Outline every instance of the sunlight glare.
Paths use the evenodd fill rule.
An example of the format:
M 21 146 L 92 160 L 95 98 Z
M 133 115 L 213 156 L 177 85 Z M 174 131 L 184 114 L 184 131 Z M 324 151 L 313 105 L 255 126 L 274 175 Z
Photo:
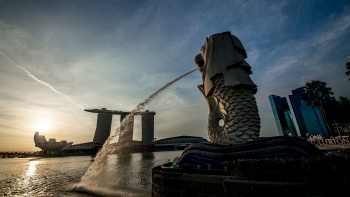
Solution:
M 28 171 L 27 169 L 26 176 L 30 177 L 28 176 L 31 176 L 35 175 L 36 167 L 37 164 L 41 162 L 39 161 L 30 161 L 29 164 Z
M 46 131 L 49 127 L 49 121 L 47 120 L 43 120 L 45 119 L 38 121 L 35 126 L 35 130 L 38 131 Z

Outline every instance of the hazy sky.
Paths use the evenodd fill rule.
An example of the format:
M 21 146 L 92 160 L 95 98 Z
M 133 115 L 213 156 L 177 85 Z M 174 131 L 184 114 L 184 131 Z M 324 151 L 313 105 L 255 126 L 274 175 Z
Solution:
M 196 68 L 193 59 L 208 36 L 215 33 L 230 31 L 241 40 L 248 53 L 247 61 L 252 67 L 253 73 L 251 77 L 258 86 L 256 97 L 261 119 L 261 136 L 274 136 L 278 134 L 268 97 L 272 94 L 283 96 L 291 95 L 291 90 L 302 86 L 312 80 L 320 80 L 326 82 L 332 89 L 335 97 L 344 96 L 350 98 L 349 88 L 350 82 L 345 74 L 345 64 L 350 53 L 350 2 L 346 0 L 304 0 L 282 1 L 248 0 L 237 1 L 181 0 L 117 1 L 62 0 L 58 1 L 44 0 L 0 0 L 0 151 L 33 150 L 41 150 L 34 146 L 33 136 L 37 130 L 48 139 L 66 140 L 75 144 L 92 141 L 96 125 L 96 115 L 82 110 L 88 108 L 104 108 L 115 110 L 130 111 L 151 94 L 170 81 L 187 72 Z M 196 71 L 173 85 L 149 104 L 146 109 L 156 112 L 155 121 L 155 135 L 157 139 L 181 135 L 189 135 L 207 137 L 207 123 L 208 109 L 206 101 L 197 89 L 197 85 L 202 84 L 200 72 Z M 134 140 L 140 140 L 140 117 L 136 117 Z M 119 123 L 119 116 L 113 116 L 112 134 Z

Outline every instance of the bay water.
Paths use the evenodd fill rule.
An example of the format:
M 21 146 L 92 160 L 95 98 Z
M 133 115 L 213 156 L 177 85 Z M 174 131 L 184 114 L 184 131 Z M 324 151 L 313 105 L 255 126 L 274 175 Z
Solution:
M 79 197 L 90 196 L 133 196 L 137 197 L 146 196 L 151 196 L 152 172 L 152 168 L 172 160 L 176 157 L 181 156 L 182 151 L 164 151 L 160 152 L 129 153 L 111 154 L 107 155 L 107 159 L 100 167 L 102 168 L 99 176 L 90 181 L 93 185 L 86 187 L 80 190 L 76 186 L 80 181 L 95 158 L 91 156 L 44 157 L 16 158 L 0 158 L 0 196 L 7 196 L 75 196 Z

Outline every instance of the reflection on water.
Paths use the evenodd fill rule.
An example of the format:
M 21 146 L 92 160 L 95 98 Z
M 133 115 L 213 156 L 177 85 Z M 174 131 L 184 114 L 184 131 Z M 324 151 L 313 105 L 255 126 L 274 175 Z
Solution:
M 16 189 L 19 188 L 23 188 L 22 191 L 30 192 L 31 189 L 30 189 L 37 180 L 36 174 L 35 174 L 37 166 L 40 162 L 41 161 L 36 160 L 32 160 L 27 163 L 27 170 L 23 175 L 17 182 Z M 15 190 L 11 193 L 22 193 Z
M 40 163 L 40 161 L 29 161 L 29 164 L 28 169 L 26 173 L 26 176 L 29 177 L 34 175 L 36 170 L 36 165 Z
M 122 154 L 109 155 L 108 162 L 110 166 L 107 168 L 113 176 L 107 176 L 113 180 L 113 187 L 118 187 L 129 188 L 150 190 L 151 189 L 150 185 L 151 181 L 151 169 L 154 165 L 154 161 L 155 157 L 153 152 L 146 153 Z
M 107 155 L 106 161 L 100 166 L 103 170 L 99 169 L 98 172 L 99 172 L 98 176 L 94 176 L 93 180 L 85 180 L 77 184 L 74 190 L 91 194 L 97 194 L 105 196 L 124 196 L 129 197 L 133 196 L 138 197 L 147 196 L 151 196 L 152 172 L 152 168 L 165 163 L 182 154 L 178 151 L 169 151 L 167 152 L 156 152 L 134 153 L 124 153 Z
M 108 164 L 110 165 L 108 168 L 111 173 L 112 176 L 107 177 L 110 179 L 113 179 L 113 177 L 119 177 L 115 179 L 115 184 L 114 182 L 112 186 L 117 186 L 121 188 L 125 188 L 133 184 L 132 183 L 130 177 L 131 176 L 133 176 L 134 172 L 134 167 L 135 166 L 131 165 L 133 159 L 131 154 L 118 154 L 120 155 L 114 154 L 116 155 L 109 155 L 108 158 Z M 127 173 L 120 173 L 118 172 L 123 171 Z
M 91 163 L 92 157 L 88 156 L 82 157 L 73 157 L 51 158 L 10 158 L 0 159 L 0 196 L 68 196 L 73 192 L 67 192 L 65 188 L 72 182 L 78 182 L 80 178 L 85 172 L 87 168 Z

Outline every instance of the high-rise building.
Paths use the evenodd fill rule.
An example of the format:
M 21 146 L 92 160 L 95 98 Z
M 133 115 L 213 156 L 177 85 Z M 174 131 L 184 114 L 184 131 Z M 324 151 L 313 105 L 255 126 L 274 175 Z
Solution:
M 308 135 L 321 135 L 324 137 L 330 137 L 330 132 L 327 128 L 327 126 L 319 108 L 308 105 L 303 101 L 301 96 L 304 92 L 303 88 L 302 87 L 292 90 L 292 95 L 288 95 L 290 106 L 288 103 L 286 97 L 282 97 L 274 95 L 270 95 L 269 98 L 279 134 L 282 136 L 290 135 L 294 136 L 298 136 L 297 130 L 299 130 L 302 137 L 306 137 L 308 133 Z M 332 96 L 330 100 L 335 100 Z
M 311 105 L 307 105 L 307 103 L 303 101 L 302 100 L 302 94 L 304 94 L 304 91 L 302 87 L 292 90 L 292 95 L 288 95 L 291 102 L 292 108 L 295 114 L 295 116 L 299 126 L 300 132 L 302 136 L 306 136 L 306 134 L 311 135 L 316 135 L 320 134 L 324 137 L 328 137 L 330 136 L 324 119 L 319 108 L 313 107 Z
M 131 113 L 132 112 L 127 112 L 112 110 L 108 110 L 105 108 L 101 109 L 85 109 L 84 111 L 95 113 L 98 113 L 97 124 L 93 141 L 93 144 L 98 147 L 103 145 L 110 135 L 112 120 L 112 115 L 120 115 L 120 121 L 121 125 L 118 129 L 119 134 L 118 143 L 122 144 L 123 143 L 133 143 L 134 115 L 142 115 L 142 143 L 147 144 L 152 144 L 154 140 L 154 117 L 156 113 L 148 110 L 146 110 L 143 112 L 139 111 Z
M 277 128 L 280 136 L 289 136 L 287 135 L 297 136 L 297 133 L 295 123 L 287 101 L 286 97 L 281 97 L 274 95 L 270 95 L 269 98 L 272 109 L 274 116 Z

